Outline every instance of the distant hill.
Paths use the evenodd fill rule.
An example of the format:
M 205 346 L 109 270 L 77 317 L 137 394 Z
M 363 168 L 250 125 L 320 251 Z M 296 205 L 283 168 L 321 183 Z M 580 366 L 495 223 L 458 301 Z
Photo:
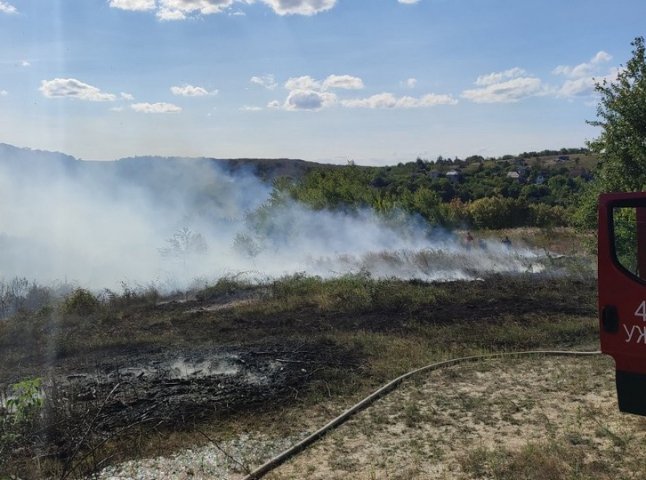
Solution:
M 181 166 L 214 164 L 229 174 L 244 173 L 252 173 L 264 181 L 271 182 L 274 178 L 287 176 L 296 179 L 300 179 L 313 169 L 334 168 L 338 166 L 324 164 L 296 159 L 278 158 L 280 159 L 251 158 L 223 159 L 204 157 L 175 157 L 145 156 L 129 157 L 111 161 L 91 161 L 79 160 L 72 156 L 61 153 L 17 147 L 9 144 L 0 143 L 0 164 L 13 170 L 18 169 L 32 173 L 38 172 L 48 174 L 55 170 L 70 173 L 80 173 L 86 170 L 106 169 L 121 175 L 140 175 L 144 177 L 154 169 L 174 169 Z

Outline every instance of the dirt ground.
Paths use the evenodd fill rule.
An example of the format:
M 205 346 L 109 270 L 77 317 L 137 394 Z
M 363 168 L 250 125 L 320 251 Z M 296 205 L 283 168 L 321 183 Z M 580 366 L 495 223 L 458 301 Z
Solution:
M 474 353 L 547 347 L 596 347 L 594 281 L 574 278 L 523 276 L 495 276 L 486 281 L 437 283 L 386 281 L 352 278 L 325 282 L 298 278 L 285 283 L 210 296 L 114 307 L 109 304 L 88 315 L 62 314 L 55 310 L 20 315 L 0 325 L 0 388 L 33 376 L 41 377 L 46 401 L 40 425 L 35 425 L 23 450 L 12 457 L 11 469 L 23 478 L 43 478 L 42 472 L 53 478 L 77 478 L 102 469 L 101 478 L 237 478 L 319 427 L 373 390 L 406 371 L 435 361 Z M 451 478 L 503 478 L 496 469 L 507 468 L 504 459 L 533 439 L 546 439 L 542 429 L 559 424 L 536 406 L 549 396 L 549 383 L 569 376 L 570 370 L 559 371 L 561 363 L 521 362 L 491 362 L 449 369 L 405 385 L 275 473 L 275 478 Z M 604 393 L 613 412 L 612 366 L 585 359 L 571 364 L 572 375 L 588 364 L 579 377 L 600 379 L 589 389 Z M 580 399 L 555 395 L 563 405 L 562 422 L 567 422 Z M 571 445 L 558 434 L 551 439 L 567 452 Z M 494 470 L 480 472 L 477 466 L 491 464 Z M 481 439 L 505 438 L 500 444 Z M 618 436 L 610 425 L 608 439 Z M 35 457 L 44 463 L 33 468 Z M 619 472 L 613 463 L 608 471 Z
M 274 480 L 301 479 L 529 479 L 642 479 L 646 474 L 646 459 L 640 453 L 646 445 L 646 419 L 617 412 L 613 362 L 605 356 L 575 358 L 549 357 L 489 360 L 435 371 L 404 383 L 395 391 L 359 414 L 306 451 L 265 477 Z M 153 478 L 161 474 L 170 479 L 240 479 L 246 468 L 255 467 L 299 438 L 272 438 L 251 432 L 246 436 L 216 446 L 212 444 L 168 457 L 129 462 L 103 472 L 101 478 Z M 302 428 L 314 428 L 328 421 L 326 407 L 322 405 L 301 421 Z

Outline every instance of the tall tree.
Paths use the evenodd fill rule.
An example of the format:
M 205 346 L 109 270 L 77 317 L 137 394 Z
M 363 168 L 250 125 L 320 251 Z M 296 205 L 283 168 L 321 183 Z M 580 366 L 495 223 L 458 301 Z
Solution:
M 601 160 L 594 180 L 582 198 L 581 206 L 578 213 L 580 223 L 590 227 L 596 224 L 596 197 L 600 192 L 621 191 L 638 191 L 646 189 L 646 52 L 644 38 L 638 37 L 630 44 L 633 46 L 632 57 L 618 72 L 616 79 L 610 81 L 606 79 L 596 84 L 596 90 L 601 97 L 597 109 L 597 119 L 587 123 L 601 128 L 600 136 L 589 143 L 590 149 L 600 155 Z

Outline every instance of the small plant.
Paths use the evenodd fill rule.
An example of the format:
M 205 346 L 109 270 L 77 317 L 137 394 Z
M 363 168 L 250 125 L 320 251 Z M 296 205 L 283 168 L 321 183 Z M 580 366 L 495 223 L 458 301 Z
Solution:
M 4 463 L 12 452 L 24 446 L 27 442 L 34 424 L 39 417 L 43 404 L 43 400 L 41 396 L 41 378 L 34 378 L 19 382 L 10 386 L 4 405 L 0 404 L 0 464 Z
M 41 384 L 42 382 L 40 378 L 35 378 L 22 381 L 11 386 L 12 394 L 6 402 L 7 408 L 18 423 L 32 418 L 40 409 L 43 403 L 40 393 Z

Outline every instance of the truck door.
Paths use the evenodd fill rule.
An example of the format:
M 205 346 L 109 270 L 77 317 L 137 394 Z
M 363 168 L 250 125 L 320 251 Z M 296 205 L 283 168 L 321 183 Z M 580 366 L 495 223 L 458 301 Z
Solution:
M 598 263 L 598 293 L 601 351 L 614 357 L 616 365 L 616 382 L 619 406 L 622 411 L 646 416 L 646 192 L 602 194 L 599 198 Z

